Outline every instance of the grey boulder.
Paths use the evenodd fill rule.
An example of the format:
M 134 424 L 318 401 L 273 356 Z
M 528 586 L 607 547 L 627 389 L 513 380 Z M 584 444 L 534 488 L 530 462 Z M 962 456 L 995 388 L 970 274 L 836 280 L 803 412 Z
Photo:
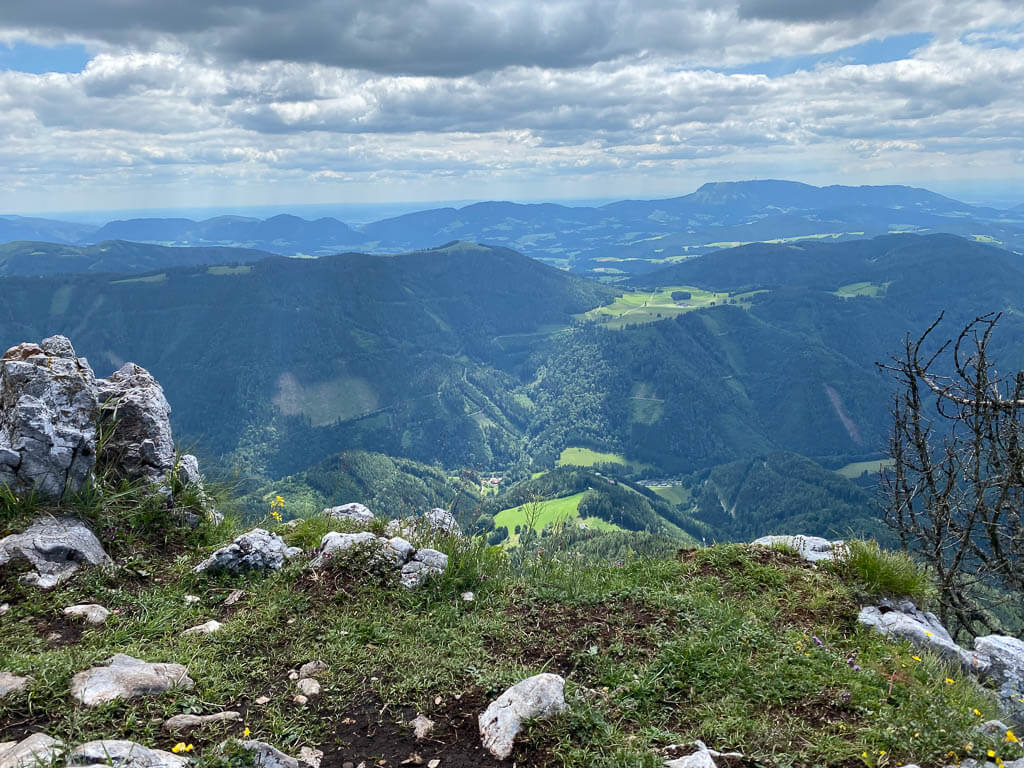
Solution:
M 266 742 L 255 740 L 234 740 L 236 744 L 252 754 L 254 768 L 305 768 L 307 764 L 282 752 Z
M 922 612 L 911 602 L 906 600 L 895 603 L 885 600 L 878 606 L 865 607 L 859 612 L 858 619 L 860 623 L 873 628 L 882 635 L 908 640 L 917 647 L 932 650 L 944 658 L 959 659 L 962 649 L 957 645 L 936 616 L 929 612 Z
M 286 560 L 301 553 L 300 549 L 288 546 L 281 537 L 261 528 L 256 528 L 236 538 L 230 545 L 217 550 L 193 569 L 195 573 L 202 573 L 207 571 L 278 570 L 283 566 Z
M 761 537 L 752 542 L 753 546 L 772 547 L 785 547 L 793 549 L 804 559 L 810 562 L 831 561 L 844 550 L 842 541 L 831 541 L 819 537 L 799 535 L 771 535 Z
M 22 575 L 22 581 L 44 589 L 49 589 L 66 580 L 83 564 L 102 566 L 108 565 L 112 562 L 91 530 L 81 521 L 75 518 L 46 516 L 36 520 L 22 533 L 9 535 L 0 541 L 0 567 L 18 559 L 28 562 L 33 571 Z
M 441 508 L 434 508 L 420 516 L 410 516 L 402 519 L 389 521 L 385 532 L 390 536 L 401 536 L 415 541 L 419 541 L 438 536 L 450 536 L 456 538 L 462 538 L 463 534 L 457 521 L 449 512 Z
M 62 753 L 62 743 L 44 733 L 34 733 L 16 743 L 8 744 L 6 750 L 0 744 L 0 768 L 28 768 L 48 766 Z
M 17 493 L 33 493 L 48 501 L 60 500 L 66 492 L 78 492 L 91 475 L 96 459 L 96 420 L 98 405 L 94 373 L 85 358 L 77 358 L 70 341 L 61 335 L 43 339 L 40 345 L 25 343 L 8 349 L 0 360 L 0 485 L 8 485 Z
M 420 549 L 415 552 L 412 557 L 401 569 L 401 583 L 408 588 L 414 588 L 419 586 L 431 576 L 443 574 L 446 569 L 448 562 L 448 555 L 433 549 Z
M 81 618 L 87 623 L 95 625 L 103 624 L 110 615 L 110 611 L 101 605 L 95 604 L 80 604 L 67 607 L 63 610 L 64 614 L 76 618 Z
M 371 510 L 362 504 L 358 503 L 350 503 L 342 505 L 323 509 L 322 515 L 329 518 L 341 520 L 347 520 L 362 524 L 367 524 L 372 523 L 375 517 Z
M 26 688 L 30 681 L 30 678 L 15 675 L 5 670 L 0 670 L 0 699 L 22 690 Z
M 146 369 L 131 362 L 125 364 L 108 378 L 96 381 L 102 421 L 113 430 L 106 440 L 104 448 L 107 464 L 113 468 L 120 477 L 132 480 L 143 479 L 158 483 L 162 483 L 174 467 L 174 447 L 169 418 L 171 409 L 160 385 Z
M 986 659 L 989 665 L 985 675 L 998 686 L 997 693 L 1001 708 L 1013 725 L 1019 727 L 1024 726 L 1024 641 L 1015 637 L 995 635 L 977 637 L 974 642 L 975 651 Z
M 151 749 L 131 741 L 123 740 L 96 740 L 80 745 L 70 752 L 67 758 L 67 768 L 85 768 L 89 766 L 111 766 L 115 768 L 184 768 L 188 763 L 188 759 L 166 751 Z
M 566 710 L 564 695 L 564 678 L 550 673 L 542 673 L 523 680 L 508 689 L 488 706 L 478 719 L 479 731 L 483 746 L 497 759 L 504 760 L 511 754 L 515 739 L 525 720 L 547 718 L 560 714 Z
M 123 654 L 118 654 L 110 659 L 107 666 L 98 666 L 76 674 L 71 680 L 71 695 L 85 706 L 96 706 L 118 699 L 127 699 L 162 693 L 173 688 L 191 689 L 194 684 L 183 665 L 170 663 L 151 663 Z

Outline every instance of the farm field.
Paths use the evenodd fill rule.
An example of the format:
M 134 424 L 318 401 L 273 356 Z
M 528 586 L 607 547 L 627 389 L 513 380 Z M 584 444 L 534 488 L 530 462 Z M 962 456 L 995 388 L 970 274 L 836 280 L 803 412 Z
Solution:
M 691 493 L 689 489 L 680 485 L 673 485 L 671 486 L 649 486 L 649 489 L 665 500 L 674 505 L 686 505 L 690 503 L 691 499 Z
M 880 298 L 888 287 L 889 283 L 880 284 L 865 281 L 848 284 L 841 287 L 832 293 L 838 297 L 845 298 L 863 297 Z
M 561 522 L 578 521 L 578 506 L 586 491 L 568 496 L 539 502 L 534 527 L 538 531 L 549 525 Z M 495 515 L 495 527 L 508 526 L 509 536 L 503 543 L 504 546 L 516 546 L 519 542 L 519 535 L 515 531 L 515 526 L 526 526 L 530 505 L 526 504 L 504 510 Z M 581 519 L 592 530 L 619 530 L 618 526 L 595 517 Z
M 625 293 L 610 304 L 598 307 L 576 317 L 580 319 L 598 322 L 610 329 L 617 330 L 633 325 L 655 322 L 699 309 L 725 303 L 748 307 L 750 299 L 756 292 L 731 295 L 726 292 L 709 291 L 692 286 L 670 286 L 653 292 L 643 291 Z M 673 298 L 673 293 L 689 294 L 685 297 Z
M 895 462 L 891 459 L 883 459 L 850 463 L 835 471 L 839 474 L 849 479 L 854 479 L 860 476 L 865 472 L 872 473 L 879 473 L 884 469 L 892 467 Z
M 612 453 L 604 453 L 581 447 L 568 447 L 563 450 L 556 464 L 559 467 L 568 465 L 586 467 L 592 467 L 601 463 L 609 463 L 620 464 L 624 466 L 632 466 L 631 462 L 621 455 Z

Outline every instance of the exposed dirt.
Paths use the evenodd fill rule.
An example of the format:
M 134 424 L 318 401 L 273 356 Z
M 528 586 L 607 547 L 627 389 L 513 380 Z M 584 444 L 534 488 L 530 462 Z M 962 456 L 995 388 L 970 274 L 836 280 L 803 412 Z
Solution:
M 62 613 L 58 613 L 49 617 L 36 619 L 33 626 L 37 634 L 44 639 L 53 647 L 65 647 L 77 644 L 81 639 L 85 625 L 84 619 L 68 617 Z
M 432 731 L 422 740 L 417 740 L 409 723 L 417 714 L 413 709 L 386 707 L 369 694 L 356 698 L 352 705 L 336 722 L 333 743 L 321 745 L 324 755 L 321 768 L 344 768 L 347 762 L 357 767 L 363 761 L 368 768 L 378 766 L 427 765 L 431 760 L 438 759 L 440 768 L 482 768 L 488 766 L 543 766 L 550 763 L 550 755 L 521 743 L 508 761 L 500 763 L 482 748 L 476 719 L 489 703 L 482 692 L 470 692 L 457 699 L 450 697 L 423 714 L 435 722 Z

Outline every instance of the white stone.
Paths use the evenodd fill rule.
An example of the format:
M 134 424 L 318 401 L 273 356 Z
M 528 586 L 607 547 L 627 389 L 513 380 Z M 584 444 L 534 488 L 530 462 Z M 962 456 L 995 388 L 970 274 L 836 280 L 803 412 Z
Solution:
M 117 654 L 109 660 L 108 665 L 95 667 L 74 675 L 71 684 L 71 695 L 85 706 L 97 706 L 110 701 L 162 693 L 173 688 L 191 689 L 194 684 L 183 665 L 166 663 L 151 663 L 122 654 Z
M 462 593 L 461 599 L 467 602 L 471 602 L 475 600 L 475 596 L 473 592 L 469 591 Z
M 303 664 L 298 671 L 299 678 L 316 678 L 328 670 L 328 665 L 324 662 L 320 660 L 314 660 Z
M 324 756 L 324 752 L 318 749 L 313 748 L 306 746 L 300 748 L 298 761 L 304 764 L 310 768 L 319 768 L 322 760 Z
M 550 673 L 543 673 L 526 679 L 509 688 L 491 704 L 477 719 L 483 746 L 497 759 L 503 760 L 511 754 L 515 737 L 521 729 L 524 720 L 551 717 L 565 711 L 564 690 L 564 678 Z
M 84 619 L 87 623 L 95 625 L 103 624 L 110 615 L 110 611 L 101 605 L 95 604 L 80 604 L 64 608 L 64 613 L 69 616 Z
M 311 698 L 319 696 L 321 693 L 321 685 L 316 679 L 311 677 L 299 679 L 296 683 L 296 687 L 304 697 Z
M 756 539 L 751 545 L 772 548 L 782 546 L 795 550 L 802 558 L 810 562 L 827 561 L 833 560 L 836 556 L 845 549 L 841 540 L 832 541 L 819 537 L 799 535 L 770 535 Z
M 121 740 L 98 740 L 82 744 L 70 752 L 67 763 L 68 768 L 84 768 L 88 766 L 113 766 L 113 768 L 185 768 L 188 763 L 187 758 L 163 750 L 151 749 L 131 741 Z
M 210 723 L 225 721 L 234 721 L 241 720 L 241 714 L 236 711 L 225 711 L 208 715 L 181 714 L 172 717 L 162 723 L 162 728 L 170 732 L 186 731 Z
M 886 600 L 882 605 L 865 607 L 859 612 L 858 621 L 865 625 L 870 626 L 883 635 L 905 639 L 918 647 L 929 649 L 946 658 L 958 659 L 961 650 L 934 614 L 920 611 L 911 601 L 903 601 L 898 604 L 886 603 Z
M 19 742 L 13 743 L 8 742 L 6 749 L 0 750 L 0 768 L 31 768 L 37 765 L 41 767 L 49 766 L 62 751 L 63 743 L 43 733 L 35 733 L 28 736 Z
M 88 527 L 80 520 L 69 517 L 44 516 L 39 518 L 20 534 L 11 534 L 0 541 L 0 567 L 15 559 L 25 559 L 35 571 L 22 575 L 22 581 L 44 589 L 49 589 L 61 583 L 72 576 L 82 564 L 105 566 L 112 564 L 99 541 Z
M 301 768 L 299 760 L 290 757 L 266 742 L 254 740 L 234 741 L 253 755 L 253 763 L 256 768 Z
M 332 557 L 336 556 L 358 545 L 379 545 L 382 540 L 370 531 L 355 533 L 329 532 L 322 537 L 319 553 L 309 564 L 313 567 L 321 567 Z
M 321 514 L 325 517 L 341 520 L 348 520 L 362 524 L 368 524 L 373 522 L 375 518 L 373 512 L 363 505 L 359 503 L 349 503 L 346 504 L 324 509 Z
M 308 699 L 306 695 L 299 694 L 294 696 L 292 700 L 295 704 L 302 706 L 308 703 Z
M 0 699 L 26 688 L 32 678 L 17 676 L 5 670 L 0 670 Z
M 255 528 L 238 537 L 229 545 L 216 550 L 211 556 L 199 564 L 193 569 L 196 574 L 208 571 L 277 570 L 283 567 L 285 561 L 302 552 L 297 548 L 289 548 L 281 537 L 261 528 Z
M 214 620 L 210 620 L 202 624 L 187 629 L 182 633 L 185 635 L 207 635 L 215 633 L 221 630 L 224 626 L 221 622 Z
M 202 600 L 198 596 L 192 595 L 185 595 L 183 599 L 186 604 L 191 604 L 198 603 Z
M 434 722 L 422 714 L 418 713 L 416 717 L 408 723 L 413 729 L 416 740 L 421 740 L 426 738 L 434 728 Z

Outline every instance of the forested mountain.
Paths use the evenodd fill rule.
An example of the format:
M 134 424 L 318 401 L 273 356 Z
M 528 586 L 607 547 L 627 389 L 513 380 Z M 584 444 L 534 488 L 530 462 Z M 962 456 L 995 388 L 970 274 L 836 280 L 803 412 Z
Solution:
M 712 523 L 739 536 L 777 525 L 800 506 L 799 497 L 820 507 L 817 492 L 832 493 L 824 507 L 862 518 L 862 498 L 838 502 L 826 483 L 809 480 L 791 484 L 789 470 L 811 479 L 853 461 L 877 458 L 887 442 L 891 382 L 874 364 L 898 352 L 904 334 L 920 332 L 945 310 L 949 330 L 985 311 L 1005 312 L 991 349 L 1003 369 L 1024 367 L 1023 258 L 1006 250 L 950 236 L 897 235 L 853 242 L 745 246 L 690 260 L 643 279 L 656 285 L 633 293 L 567 274 L 507 249 L 461 243 L 394 256 L 347 253 L 311 261 L 273 257 L 250 265 L 182 267 L 134 277 L 94 274 L 0 278 L 0 346 L 64 332 L 103 376 L 129 358 L 149 368 L 166 388 L 178 440 L 212 460 L 267 480 L 305 472 L 328 456 L 361 449 L 438 465 L 447 476 L 466 470 L 516 469 L 518 476 L 550 468 L 568 447 L 605 452 L 635 476 L 698 476 L 737 461 L 740 466 L 782 453 L 797 454 L 821 465 L 813 472 L 795 459 L 775 460 L 765 487 L 818 488 L 790 494 L 787 501 Z M 664 309 L 644 306 L 654 286 L 673 295 Z M 617 306 L 631 296 L 633 309 L 594 315 L 598 305 Z M 321 481 L 314 503 L 338 501 Z M 803 523 L 826 525 L 804 509 Z M 728 492 L 741 500 L 758 494 Z
M 650 272 L 691 257 L 748 242 L 846 241 L 898 232 L 950 233 L 1024 251 L 1024 209 L 998 210 L 966 204 L 923 189 L 901 186 L 817 187 L 792 181 L 709 182 L 691 194 L 666 199 L 621 201 L 598 207 L 492 202 L 424 210 L 353 227 L 331 217 L 311 221 L 284 214 L 263 220 L 242 216 L 221 216 L 201 221 L 181 218 L 148 218 L 112 221 L 100 227 L 39 219 L 0 216 L 0 240 L 40 240 L 81 245 L 116 239 L 171 245 L 247 247 L 288 256 L 317 256 L 348 250 L 375 253 L 397 253 L 432 247 L 457 239 L 508 247 L 564 269 L 609 280 Z
M 452 466 L 514 461 L 521 457 L 520 437 L 529 419 L 528 405 L 516 397 L 517 372 L 534 342 L 571 323 L 573 315 L 610 299 L 610 289 L 551 268 L 507 249 L 455 244 L 443 248 L 393 257 L 346 254 L 315 260 L 270 259 L 233 268 L 184 268 L 133 278 L 91 275 L 33 278 L 6 277 L 0 297 L 0 346 L 57 333 L 67 334 L 103 376 L 129 359 L 148 367 L 162 383 L 174 408 L 175 433 L 184 441 L 199 441 L 198 451 L 239 461 L 249 471 L 277 476 L 298 471 L 343 448 L 366 448 Z
M 182 266 L 247 264 L 272 256 L 269 252 L 239 248 L 213 247 L 170 247 L 117 240 L 86 246 L 76 246 L 30 241 L 17 241 L 0 245 L 0 275 L 55 275 L 87 272 L 131 274 Z

